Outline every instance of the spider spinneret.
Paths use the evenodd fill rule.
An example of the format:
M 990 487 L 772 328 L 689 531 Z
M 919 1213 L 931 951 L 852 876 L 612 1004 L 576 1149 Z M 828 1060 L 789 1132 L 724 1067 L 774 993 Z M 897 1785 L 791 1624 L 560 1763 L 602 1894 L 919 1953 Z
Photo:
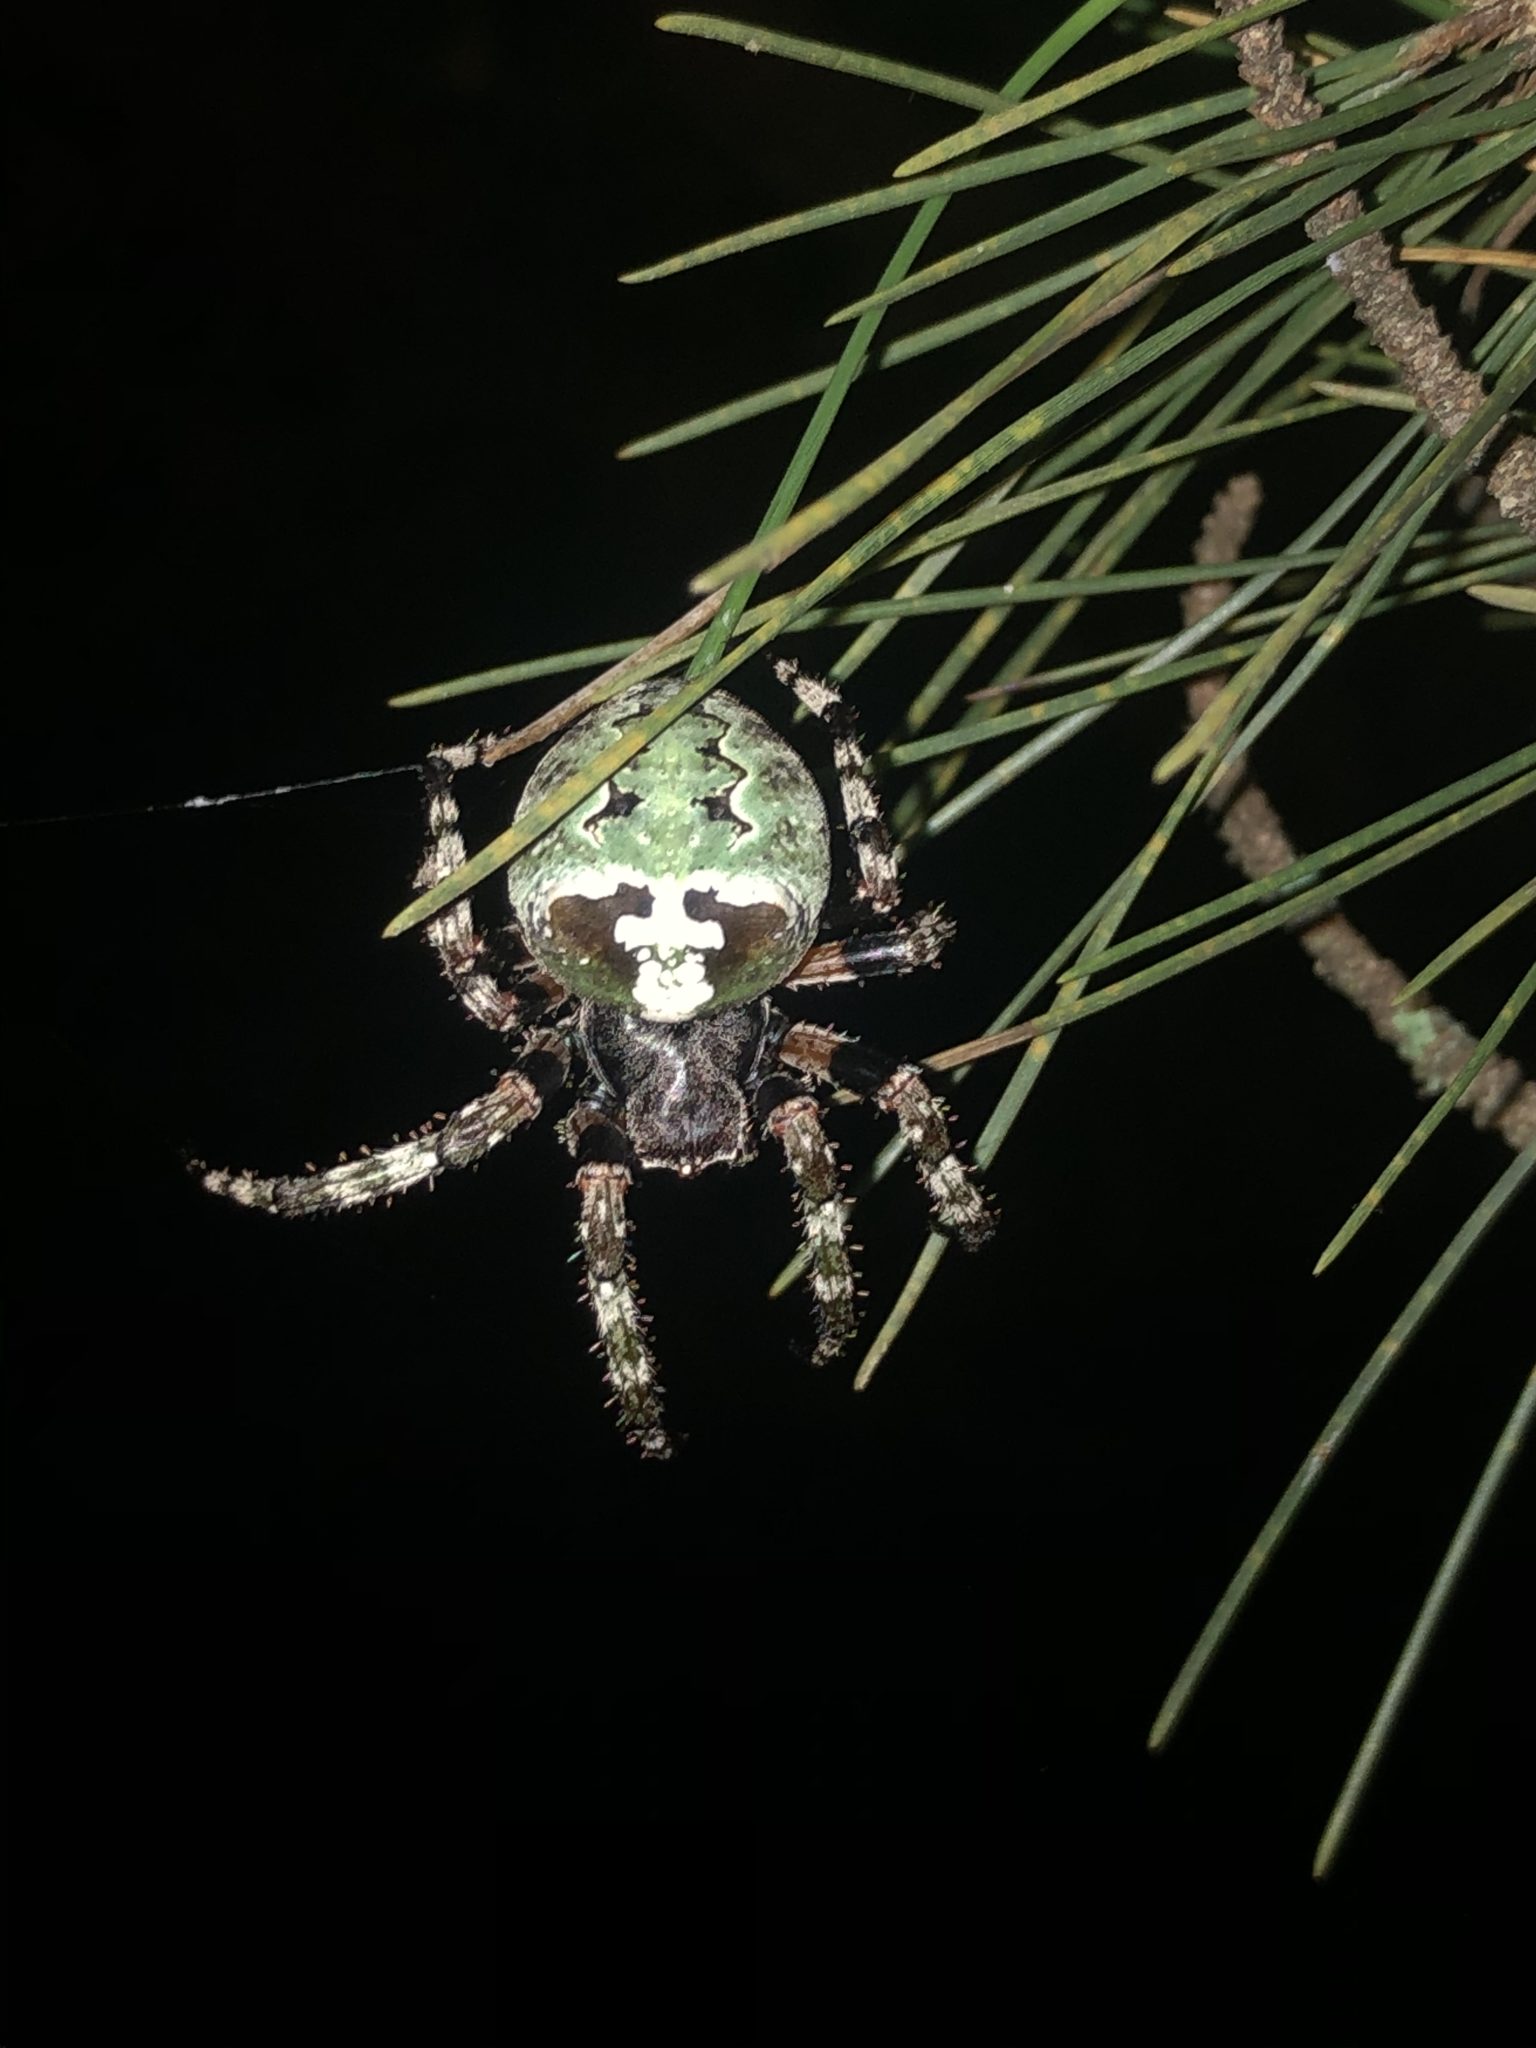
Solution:
M 575 1161 L 588 1298 L 625 1435 L 648 1457 L 670 1456 L 656 1371 L 629 1268 L 626 1198 L 635 1170 L 664 1168 L 684 1176 L 753 1159 L 759 1130 L 780 1150 L 797 1189 L 818 1329 L 816 1363 L 838 1355 L 855 1332 L 855 1283 L 846 1240 L 848 1204 L 813 1089 L 830 1083 L 896 1115 L 941 1229 L 972 1249 L 991 1235 L 994 1217 L 950 1145 L 944 1111 L 914 1065 L 777 1010 L 772 993 L 935 965 L 954 927 L 934 908 L 901 920 L 897 862 L 853 720 L 834 687 L 780 660 L 775 673 L 830 730 L 854 868 L 850 928 L 840 937 L 819 936 L 831 880 L 831 826 L 816 783 L 797 751 L 758 714 L 720 690 L 692 709 L 508 867 L 509 935 L 527 956 L 503 982 L 462 898 L 423 928 L 469 1014 L 519 1045 L 492 1091 L 408 1139 L 324 1171 L 285 1179 L 197 1166 L 203 1187 L 246 1206 L 281 1215 L 333 1213 L 389 1198 L 481 1158 L 576 1078 L 577 1100 L 559 1130 Z M 676 678 L 640 683 L 573 724 L 536 766 L 518 804 L 519 817 L 675 688 Z M 415 881 L 428 888 L 466 858 L 452 775 L 500 759 L 499 735 L 433 751 L 426 765 L 428 844 Z

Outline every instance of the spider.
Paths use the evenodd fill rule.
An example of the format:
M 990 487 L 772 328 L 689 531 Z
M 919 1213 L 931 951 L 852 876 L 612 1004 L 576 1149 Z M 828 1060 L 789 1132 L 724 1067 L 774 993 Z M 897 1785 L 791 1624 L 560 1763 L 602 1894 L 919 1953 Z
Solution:
M 574 1080 L 577 1099 L 558 1130 L 574 1160 L 587 1288 L 608 1384 L 628 1441 L 651 1459 L 672 1455 L 647 1328 L 632 1282 L 625 1199 L 637 1170 L 665 1169 L 684 1176 L 753 1159 L 759 1130 L 780 1150 L 797 1189 L 816 1321 L 815 1363 L 836 1357 L 855 1333 L 855 1284 L 846 1239 L 847 1202 L 813 1089 L 820 1083 L 870 1100 L 897 1119 L 941 1230 L 971 1249 L 992 1234 L 993 1213 L 949 1143 L 946 1113 L 915 1067 L 828 1028 L 786 1018 L 772 994 L 934 965 L 955 928 L 936 908 L 902 919 L 896 858 L 852 716 L 834 686 L 780 660 L 775 674 L 830 731 L 854 872 L 840 937 L 821 926 L 830 886 L 831 838 L 827 809 L 801 755 L 758 714 L 721 690 L 687 713 L 507 869 L 518 964 L 502 978 L 490 971 L 490 949 L 462 898 L 424 927 L 449 982 L 472 1017 L 517 1045 L 491 1091 L 403 1140 L 324 1170 L 281 1179 L 195 1164 L 203 1188 L 250 1208 L 286 1216 L 340 1212 L 431 1184 L 442 1171 L 475 1164 Z M 519 817 L 675 687 L 676 678 L 642 682 L 580 719 L 544 754 L 519 799 Z M 425 767 L 427 846 L 415 880 L 423 888 L 443 879 L 465 859 L 453 774 L 501 758 L 495 736 L 432 750 Z

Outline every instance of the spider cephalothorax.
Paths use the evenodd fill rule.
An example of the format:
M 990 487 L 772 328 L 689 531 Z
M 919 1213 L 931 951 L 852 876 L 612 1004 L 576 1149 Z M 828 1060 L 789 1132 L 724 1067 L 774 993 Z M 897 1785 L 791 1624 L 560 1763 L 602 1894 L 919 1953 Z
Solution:
M 950 1146 L 944 1110 L 914 1067 L 820 1026 L 791 1021 L 773 1005 L 772 992 L 933 965 L 953 928 L 933 909 L 901 921 L 896 862 L 852 720 L 833 687 L 781 661 L 776 672 L 830 728 L 855 870 L 850 930 L 817 941 L 830 882 L 830 824 L 814 780 L 794 748 L 744 704 L 718 691 L 678 721 L 509 867 L 510 938 L 521 946 L 520 965 L 500 980 L 462 897 L 424 928 L 468 1011 L 519 1047 L 491 1092 L 410 1138 L 324 1171 L 286 1179 L 198 1168 L 207 1190 L 276 1214 L 333 1213 L 395 1195 L 480 1158 L 575 1078 L 578 1098 L 560 1129 L 574 1160 L 589 1294 L 609 1381 L 628 1437 L 648 1456 L 669 1456 L 656 1373 L 629 1270 L 625 1197 L 635 1170 L 664 1168 L 686 1176 L 753 1158 L 759 1130 L 780 1148 L 797 1187 L 818 1326 L 817 1363 L 841 1352 L 855 1329 L 855 1286 L 846 1243 L 846 1198 L 812 1087 L 824 1083 L 869 1098 L 897 1117 L 942 1229 L 972 1248 L 992 1232 L 990 1211 Z M 675 687 L 660 680 L 638 685 L 575 723 L 545 755 L 522 792 L 520 815 Z M 428 844 L 416 881 L 430 887 L 465 859 L 452 774 L 501 757 L 496 738 L 434 751 L 426 765 Z

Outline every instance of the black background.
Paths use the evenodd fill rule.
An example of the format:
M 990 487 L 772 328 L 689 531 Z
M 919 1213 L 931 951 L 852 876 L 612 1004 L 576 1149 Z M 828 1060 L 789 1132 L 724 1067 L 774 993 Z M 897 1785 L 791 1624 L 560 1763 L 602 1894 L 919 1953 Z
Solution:
M 1526 1534 L 1505 1502 L 1336 1881 L 1312 1888 L 1309 1851 L 1440 1551 L 1530 1359 L 1529 1216 L 1516 1212 L 1443 1308 L 1312 1507 L 1169 1758 L 1141 1750 L 1160 1694 L 1266 1507 L 1426 1266 L 1504 1159 L 1456 1118 L 1338 1270 L 1310 1282 L 1311 1259 L 1418 1113 L 1395 1065 L 1279 938 L 1065 1039 L 993 1175 L 1006 1227 L 974 1265 L 954 1255 L 869 1395 L 802 1363 L 800 1305 L 763 1299 L 793 1239 L 786 1186 L 772 1168 L 636 1193 L 637 1252 L 684 1456 L 644 1467 L 605 1419 L 572 1266 L 568 1161 L 539 1127 L 473 1175 L 373 1216 L 283 1229 L 199 1198 L 180 1152 L 280 1170 L 404 1127 L 481 1089 L 495 1050 L 450 1006 L 424 947 L 377 942 L 415 862 L 418 798 L 408 778 L 202 814 L 130 815 L 10 833 L 17 1104 L 8 1135 L 17 2042 L 90 2039 L 108 2016 L 176 2041 L 331 2032 L 471 2043 L 865 2039 L 896 2021 L 978 2034 L 1176 2025 L 1196 2038 L 1362 2040 L 1492 1986 L 1531 1805 L 1513 1786 L 1531 1695 L 1517 1672 Z M 657 627 L 682 607 L 687 576 L 753 528 L 800 421 L 784 412 L 675 456 L 615 465 L 626 437 L 829 357 L 819 319 L 872 282 L 892 240 L 887 221 L 639 289 L 617 272 L 734 226 L 863 187 L 958 117 L 905 95 L 655 33 L 643 6 L 363 8 L 56 10 L 34 21 L 15 67 L 18 477 L 7 817 L 107 811 L 417 759 L 429 739 L 544 707 L 559 682 L 433 714 L 386 710 L 389 693 L 500 661 Z M 1172 706 L 1144 699 L 910 864 L 910 894 L 949 902 L 962 934 L 941 978 L 829 998 L 814 1011 L 912 1052 L 972 1034 L 1148 831 Z M 1351 648 L 1274 740 L 1266 770 L 1299 839 L 1314 845 L 1510 745 L 1521 715 L 1518 647 L 1448 605 Z M 995 7 L 761 4 L 760 19 L 1000 83 L 1036 35 Z M 1506 820 L 1361 900 L 1378 942 L 1415 966 L 1520 878 L 1521 829 Z M 859 1210 L 873 1328 L 922 1239 L 919 1199 L 895 1176 Z M 817 480 L 830 483 L 932 405 L 921 365 L 854 406 Z M 1295 531 L 1334 448 L 1267 442 L 1267 546 Z M 1210 841 L 1191 831 L 1149 892 L 1148 920 L 1226 886 Z M 879 737 L 919 655 L 947 635 L 894 642 L 858 680 L 864 723 Z M 1518 938 L 1486 949 L 1443 993 L 1480 1025 L 1518 976 Z M 1222 468 L 1191 482 L 1137 560 L 1181 560 Z M 1121 600 L 1105 632 L 1148 636 L 1174 617 L 1161 597 Z M 1004 1080 L 998 1061 L 956 1100 L 974 1133 Z M 850 1110 L 836 1128 L 855 1165 L 881 1133 Z M 1400 16 L 1334 9 L 1347 33 L 1381 34 Z M 1447 664 L 1466 686 L 1454 732 L 1443 728 Z

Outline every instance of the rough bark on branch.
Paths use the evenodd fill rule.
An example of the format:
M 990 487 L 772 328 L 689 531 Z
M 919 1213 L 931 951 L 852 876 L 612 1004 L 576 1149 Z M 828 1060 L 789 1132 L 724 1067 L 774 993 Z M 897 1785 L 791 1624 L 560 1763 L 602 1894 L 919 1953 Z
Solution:
M 1423 305 L 1383 235 L 1374 232 L 1329 254 L 1326 261 L 1380 350 L 1393 362 L 1404 385 L 1444 440 L 1454 437 L 1487 397 L 1480 377 L 1460 361 L 1432 311 Z M 1323 117 L 1324 112 L 1286 46 L 1280 20 L 1272 18 L 1234 32 L 1240 74 L 1254 92 L 1254 117 L 1275 132 Z M 1423 70 L 1461 46 L 1530 37 L 1536 55 L 1536 0 L 1489 0 L 1426 32 L 1405 47 L 1402 69 Z M 1488 473 L 1488 486 L 1504 515 L 1536 535 L 1536 438 L 1518 432 L 1508 437 Z M 1357 191 L 1337 195 L 1305 220 L 1305 232 L 1314 243 L 1362 217 L 1365 209 Z M 1332 152 L 1335 144 L 1326 141 L 1281 162 Z M 1217 13 L 1233 13 L 1245 0 L 1216 0 Z M 1481 461 L 1497 433 L 1472 458 Z
M 1422 1095 L 1442 1092 L 1476 1050 L 1477 1040 L 1447 1010 L 1426 1000 L 1393 1004 L 1408 978 L 1337 909 L 1309 923 L 1295 935 L 1320 978 L 1361 1012 L 1376 1035 L 1406 1063 Z M 1260 880 L 1300 857 L 1269 797 L 1248 777 L 1246 756 L 1238 756 L 1223 772 L 1205 796 L 1229 858 L 1248 881 Z M 1489 1059 L 1458 1103 L 1478 1127 L 1492 1129 L 1516 1152 L 1536 1137 L 1536 1087 L 1515 1060 L 1499 1055 Z M 1244 553 L 1262 500 L 1261 485 L 1253 474 L 1235 476 L 1216 496 L 1192 551 L 1196 563 L 1233 562 Z M 1190 585 L 1181 600 L 1185 625 L 1199 622 L 1231 593 L 1229 580 Z M 1185 689 L 1190 719 L 1196 719 L 1222 688 L 1227 677 L 1218 674 L 1195 679 Z

